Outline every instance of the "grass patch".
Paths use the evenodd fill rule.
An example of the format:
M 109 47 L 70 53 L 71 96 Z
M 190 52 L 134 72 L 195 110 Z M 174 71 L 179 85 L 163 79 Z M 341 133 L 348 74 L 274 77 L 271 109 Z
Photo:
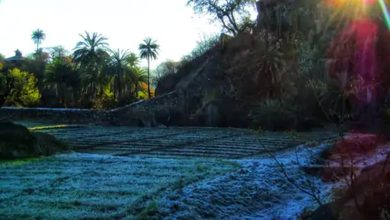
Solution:
M 28 129 L 33 132 L 43 130 L 59 129 L 70 128 L 76 128 L 81 126 L 77 125 L 72 125 L 64 124 L 61 124 L 57 125 L 49 125 L 35 126 Z
M 0 160 L 0 169 L 3 169 L 9 167 L 17 167 L 22 166 L 27 164 L 36 163 L 42 160 L 41 158 L 25 158 L 25 159 L 7 160 Z
M 137 215 L 136 219 L 139 220 L 147 220 L 158 219 L 160 218 L 156 217 L 159 211 L 158 208 L 157 202 L 153 200 Z

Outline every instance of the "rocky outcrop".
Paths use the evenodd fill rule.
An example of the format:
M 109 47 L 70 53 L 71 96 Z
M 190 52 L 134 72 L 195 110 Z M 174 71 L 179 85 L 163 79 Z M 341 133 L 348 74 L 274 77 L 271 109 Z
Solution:
M 294 75 L 297 70 L 296 55 L 291 53 L 291 49 L 285 49 L 293 42 L 298 42 L 298 38 L 293 37 L 299 32 L 310 32 L 311 29 L 315 30 L 317 15 L 311 20 L 306 19 L 316 13 L 317 2 L 306 0 L 301 1 L 291 0 L 259 0 L 257 4 L 258 15 L 256 28 L 250 31 L 241 33 L 234 37 L 227 37 L 221 36 L 220 40 L 216 45 L 203 55 L 188 63 L 183 65 L 176 74 L 172 74 L 160 82 L 156 90 L 158 95 L 173 91 L 183 94 L 178 101 L 179 106 L 185 106 L 182 113 L 187 117 L 188 121 L 207 126 L 223 126 L 246 127 L 252 122 L 251 116 L 255 106 L 267 99 L 279 99 L 285 94 L 294 95 L 297 90 L 294 83 Z M 284 43 L 285 40 L 292 40 L 288 43 Z M 305 13 L 299 13 L 305 8 Z
M 59 141 L 54 137 L 48 134 L 41 133 L 31 132 L 26 128 L 20 125 L 14 124 L 10 122 L 0 122 L 0 159 L 16 159 L 34 157 L 51 155 L 57 152 L 63 151 L 67 149 L 66 145 Z

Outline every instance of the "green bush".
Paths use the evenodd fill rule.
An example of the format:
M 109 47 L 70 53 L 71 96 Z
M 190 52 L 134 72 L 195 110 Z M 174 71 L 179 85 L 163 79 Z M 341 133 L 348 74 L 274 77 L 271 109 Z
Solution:
M 24 72 L 16 68 L 10 70 L 9 75 L 13 83 L 11 84 L 13 85 L 10 93 L 5 103 L 18 106 L 35 106 L 40 103 L 41 95 L 38 89 L 37 84 L 37 79 L 32 73 Z
M 293 111 L 286 108 L 280 101 L 274 100 L 268 100 L 263 103 L 255 107 L 252 113 L 252 127 L 256 129 L 271 130 L 273 131 L 278 130 L 286 130 L 294 128 L 296 123 L 296 119 L 295 115 Z
M 110 84 L 106 84 L 103 88 L 102 94 L 96 98 L 95 99 L 93 102 L 93 107 L 96 109 L 110 109 L 115 107 L 116 99 L 115 101 L 114 93 Z

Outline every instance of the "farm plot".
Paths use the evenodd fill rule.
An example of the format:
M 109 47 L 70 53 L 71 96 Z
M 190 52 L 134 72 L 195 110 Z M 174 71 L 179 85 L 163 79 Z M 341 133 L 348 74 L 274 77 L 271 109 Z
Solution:
M 307 209 L 315 209 L 318 205 L 311 196 L 299 189 L 289 182 L 281 171 L 279 166 L 275 162 L 275 158 L 270 158 L 267 154 L 256 158 L 234 160 L 241 165 L 240 169 L 217 177 L 204 180 L 190 184 L 179 190 L 170 192 L 157 201 L 158 213 L 153 216 L 167 216 L 163 219 L 224 219 L 239 220 L 244 219 L 249 220 L 300 219 L 300 215 Z M 320 178 L 306 175 L 302 170 L 299 164 L 310 164 L 314 156 L 326 149 L 328 145 L 320 145 L 309 147 L 302 145 L 298 147 L 274 154 L 277 159 L 284 167 L 288 176 L 298 183 L 303 185 L 304 190 L 310 190 L 303 184 L 309 181 L 313 183 L 318 193 L 318 197 L 322 203 L 328 203 L 332 190 L 332 184 L 323 182 Z
M 270 151 L 277 151 L 309 142 L 321 142 L 335 138 L 334 134 L 326 132 L 296 133 L 280 132 L 268 132 L 258 133 L 244 129 L 222 128 L 198 128 L 192 127 L 178 128 L 145 128 L 123 127 L 88 125 L 76 126 L 74 125 L 55 128 L 49 126 L 49 128 L 32 126 L 31 129 L 52 134 L 74 148 L 76 152 L 107 154 L 120 156 L 143 155 L 148 155 L 164 157 L 180 156 L 189 157 L 204 157 L 233 159 L 244 158 L 258 155 Z
M 116 218 L 131 215 L 138 212 L 132 208 L 151 199 L 157 199 L 167 191 L 173 191 L 189 183 L 236 170 L 239 165 L 228 161 L 204 159 L 166 159 L 147 157 L 124 157 L 75 153 L 71 153 L 30 161 L 6 162 L 0 163 L 0 219 L 40 218 L 51 219 L 109 218 Z
M 282 187 L 281 191 L 269 189 L 272 185 L 270 175 L 278 172 L 273 168 L 266 168 L 270 162 L 265 153 L 275 152 L 308 142 L 319 142 L 334 138 L 334 134 L 325 132 L 303 133 L 256 133 L 248 130 L 227 128 L 140 128 L 87 125 L 60 125 L 35 122 L 21 122 L 34 131 L 49 133 L 64 141 L 73 148 L 74 152 L 26 161 L 0 162 L 0 219 L 42 218 L 51 219 L 129 218 L 134 219 L 143 214 L 157 213 L 160 217 L 168 219 L 193 216 L 201 218 L 226 218 L 238 214 L 238 219 L 255 213 L 255 220 L 260 214 L 256 212 L 270 206 L 277 206 L 283 201 L 281 193 L 288 192 Z M 178 206 L 175 201 L 180 201 L 182 205 Z

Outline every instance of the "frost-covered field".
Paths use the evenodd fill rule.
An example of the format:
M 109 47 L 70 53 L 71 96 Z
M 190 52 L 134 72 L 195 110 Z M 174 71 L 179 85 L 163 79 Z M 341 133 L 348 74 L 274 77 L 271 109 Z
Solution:
M 315 141 L 320 142 L 328 139 L 334 137 L 334 134 L 326 132 L 299 133 L 287 132 L 268 132 L 258 133 L 245 129 L 223 128 L 202 128 L 190 127 L 156 128 L 120 127 L 110 126 L 84 125 L 61 125 L 45 127 L 43 123 L 27 121 L 21 123 L 37 131 L 44 132 L 52 134 L 67 143 L 79 152 L 99 154 L 107 154 L 121 156 L 144 155 L 162 156 L 173 157 L 171 156 L 225 158 L 232 159 L 245 158 L 258 155 L 263 154 L 265 148 L 269 151 L 277 151 L 296 146 L 300 144 Z
M 195 159 L 164 159 L 149 157 L 123 157 L 75 153 L 70 153 L 31 161 L 3 163 L 0 169 L 0 219 L 8 218 L 12 219 L 28 217 L 55 218 L 66 218 L 70 219 L 81 218 L 94 218 L 101 217 L 112 218 L 116 216 L 126 216 L 131 214 L 131 210 L 126 210 L 135 203 L 142 201 L 144 196 L 157 197 L 165 191 L 173 190 L 183 184 L 210 176 L 219 175 L 234 170 L 235 165 L 224 161 Z
M 244 129 L 198 128 L 137 128 L 88 125 L 49 125 L 38 122 L 21 122 L 35 131 L 50 133 L 63 140 L 74 148 L 74 152 L 65 153 L 49 157 L 30 160 L 0 163 L 0 219 L 37 218 L 61 219 L 100 218 L 135 218 L 150 204 L 156 204 L 159 216 L 168 219 L 188 218 L 197 219 L 209 218 L 240 219 L 246 218 L 258 219 L 274 217 L 285 220 L 289 215 L 293 219 L 304 207 L 314 205 L 312 200 L 285 182 L 274 162 L 265 152 L 273 152 L 285 163 L 290 174 L 295 178 L 306 178 L 297 165 L 292 163 L 297 154 L 293 147 L 306 142 L 321 142 L 334 136 L 323 132 L 301 134 L 293 133 L 266 133 L 258 134 Z M 300 161 L 308 160 L 312 154 L 306 152 L 307 147 L 300 147 Z M 314 147 L 313 152 L 318 150 L 322 147 Z M 328 187 L 318 182 L 319 187 Z
M 160 200 L 158 205 L 162 214 L 167 216 L 167 219 L 249 219 L 254 220 L 259 219 L 276 220 L 298 219 L 299 215 L 303 213 L 304 209 L 315 209 L 318 205 L 312 197 L 290 184 L 282 174 L 279 167 L 275 162 L 275 158 L 266 156 L 261 156 L 256 158 L 236 160 L 240 165 L 241 169 L 214 178 L 208 179 L 191 184 L 182 189 L 169 193 Z M 322 145 L 310 148 L 304 145 L 276 154 L 275 155 L 277 160 L 284 165 L 287 175 L 299 184 L 309 181 L 315 184 L 315 188 L 320 192 L 319 196 L 324 204 L 329 201 L 332 188 L 331 184 L 327 184 L 315 177 L 306 175 L 300 168 L 300 165 L 308 164 L 313 156 L 323 150 L 326 145 Z

